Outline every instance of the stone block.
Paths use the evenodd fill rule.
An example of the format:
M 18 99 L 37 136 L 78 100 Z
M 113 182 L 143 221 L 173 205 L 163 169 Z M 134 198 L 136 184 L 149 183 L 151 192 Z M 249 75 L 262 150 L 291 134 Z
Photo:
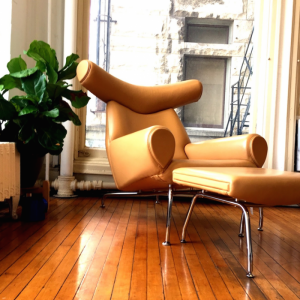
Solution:
M 233 43 L 248 43 L 252 31 L 253 25 L 253 21 L 243 20 L 236 20 L 234 21 L 233 32 Z
M 172 11 L 174 16 L 179 17 L 192 17 L 205 18 L 228 19 L 246 19 L 247 7 L 244 5 L 247 4 L 247 0 L 242 1 L 240 0 L 174 0 L 173 8 Z
M 239 76 L 240 71 L 243 61 L 243 57 L 232 57 L 231 62 L 231 76 Z
M 253 22 L 254 18 L 254 6 L 255 8 L 254 4 L 255 6 L 254 0 L 248 0 L 247 7 L 247 20 L 252 20 Z
M 244 44 L 208 44 L 188 43 L 184 43 L 184 46 L 176 46 L 179 48 L 173 50 L 172 54 L 173 53 L 179 52 L 179 53 L 187 55 L 194 55 L 215 56 L 230 57 L 239 56 L 243 56 L 244 52 Z

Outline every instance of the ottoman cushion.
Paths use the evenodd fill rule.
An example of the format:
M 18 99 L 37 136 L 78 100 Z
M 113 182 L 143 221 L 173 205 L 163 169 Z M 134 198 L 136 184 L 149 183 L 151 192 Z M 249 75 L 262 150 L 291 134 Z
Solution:
M 300 173 L 281 171 L 270 169 L 237 167 L 229 168 L 231 167 L 216 168 L 210 167 L 204 168 L 193 167 L 191 168 L 180 168 L 173 171 L 173 181 L 178 184 L 189 187 L 192 187 L 228 196 L 253 203 L 271 206 L 278 205 L 287 205 L 300 203 Z

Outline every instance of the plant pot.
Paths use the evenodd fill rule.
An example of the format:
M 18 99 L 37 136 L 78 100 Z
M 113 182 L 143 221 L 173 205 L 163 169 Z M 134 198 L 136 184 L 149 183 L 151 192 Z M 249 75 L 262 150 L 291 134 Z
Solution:
M 26 153 L 21 153 L 20 157 L 21 159 L 21 188 L 24 188 L 33 187 L 37 179 L 42 167 L 45 157 L 46 156 L 39 157 L 32 153 L 30 153 L 24 152 Z

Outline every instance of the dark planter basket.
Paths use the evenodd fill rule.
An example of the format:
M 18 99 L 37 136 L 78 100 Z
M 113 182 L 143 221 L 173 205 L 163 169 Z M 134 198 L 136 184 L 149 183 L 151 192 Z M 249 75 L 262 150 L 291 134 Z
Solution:
M 21 188 L 26 188 L 33 187 L 37 179 L 42 167 L 45 157 L 46 156 L 39 157 L 31 153 L 21 153 Z

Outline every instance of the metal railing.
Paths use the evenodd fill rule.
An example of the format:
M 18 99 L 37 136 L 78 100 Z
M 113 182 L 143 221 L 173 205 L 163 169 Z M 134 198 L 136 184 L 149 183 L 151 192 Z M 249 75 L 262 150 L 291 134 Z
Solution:
M 251 88 L 249 84 L 250 79 L 253 73 L 252 68 L 251 61 L 253 50 L 253 45 L 251 44 L 254 28 L 252 30 L 245 53 L 239 74 L 239 79 L 236 83 L 231 86 L 231 101 L 230 105 L 231 109 L 225 130 L 224 137 L 229 133 L 229 136 L 235 135 L 239 135 L 243 134 L 243 130 L 245 127 L 249 127 L 247 117 L 249 114 L 251 99 L 251 95 L 247 100 L 245 95 L 249 95 Z M 245 110 L 241 110 L 244 106 Z

